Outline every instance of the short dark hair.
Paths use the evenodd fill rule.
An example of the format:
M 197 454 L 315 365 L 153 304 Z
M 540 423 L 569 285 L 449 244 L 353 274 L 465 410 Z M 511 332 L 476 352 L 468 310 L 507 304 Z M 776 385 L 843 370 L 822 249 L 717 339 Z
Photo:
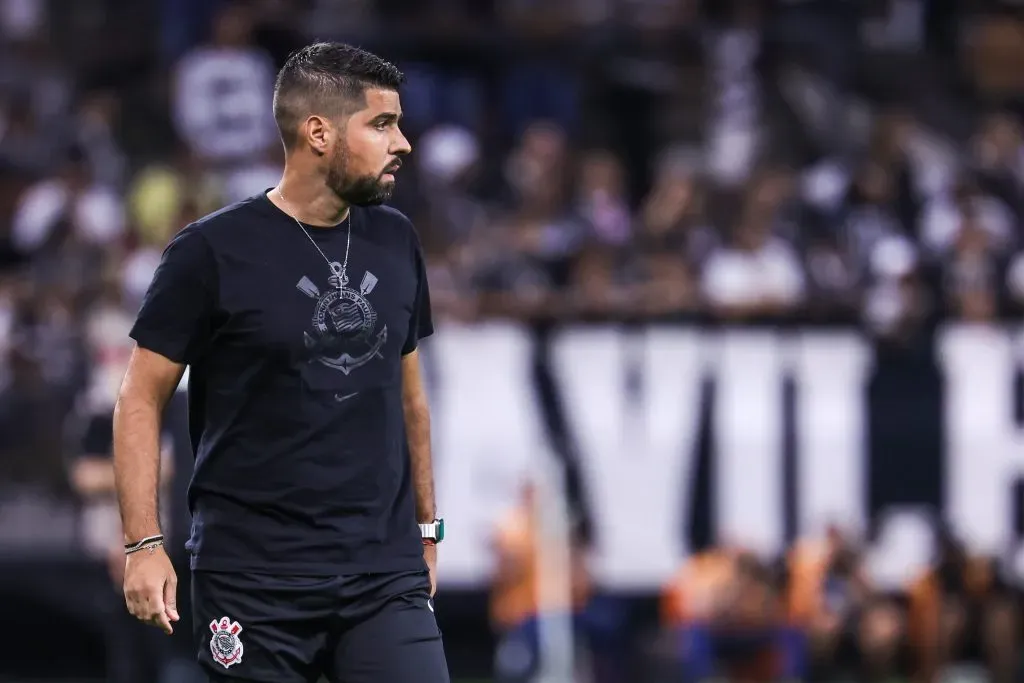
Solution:
M 290 149 L 296 142 L 297 126 L 309 115 L 319 113 L 329 116 L 346 115 L 365 107 L 365 92 L 369 87 L 397 91 L 405 79 L 403 73 L 393 64 L 374 54 L 359 48 L 342 43 L 318 42 L 302 48 L 291 54 L 277 75 L 274 89 L 273 112 L 285 146 Z

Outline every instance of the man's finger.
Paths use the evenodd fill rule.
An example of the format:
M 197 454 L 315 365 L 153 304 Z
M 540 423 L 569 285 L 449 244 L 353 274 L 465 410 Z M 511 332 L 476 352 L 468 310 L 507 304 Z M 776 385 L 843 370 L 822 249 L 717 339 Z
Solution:
M 141 617 L 148 621 L 157 619 L 159 617 L 166 618 L 165 611 L 165 606 L 163 596 L 163 586 L 159 585 L 150 585 L 145 588 L 144 592 L 140 597 Z
M 153 617 L 150 621 L 151 624 L 156 626 L 169 636 L 173 633 L 173 628 L 170 621 L 165 613 L 161 612 Z
M 176 608 L 176 578 L 172 575 L 165 583 L 163 599 L 165 608 L 164 611 L 165 615 L 170 622 L 175 622 L 179 620 L 179 615 Z

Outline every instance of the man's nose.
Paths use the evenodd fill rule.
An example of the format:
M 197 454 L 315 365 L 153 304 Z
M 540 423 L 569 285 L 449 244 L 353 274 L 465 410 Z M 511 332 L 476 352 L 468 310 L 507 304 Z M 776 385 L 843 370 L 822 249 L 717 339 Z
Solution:
M 396 138 L 392 144 L 391 153 L 395 155 L 408 155 L 411 151 L 411 145 L 405 135 L 400 131 L 399 131 Z

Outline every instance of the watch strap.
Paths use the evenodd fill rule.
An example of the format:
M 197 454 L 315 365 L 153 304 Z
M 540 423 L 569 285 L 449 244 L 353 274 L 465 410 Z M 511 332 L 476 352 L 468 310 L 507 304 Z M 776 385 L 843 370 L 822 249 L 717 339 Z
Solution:
M 438 543 L 442 541 L 444 537 L 444 521 L 436 518 L 433 522 L 425 524 L 418 524 L 422 539 L 426 542 Z

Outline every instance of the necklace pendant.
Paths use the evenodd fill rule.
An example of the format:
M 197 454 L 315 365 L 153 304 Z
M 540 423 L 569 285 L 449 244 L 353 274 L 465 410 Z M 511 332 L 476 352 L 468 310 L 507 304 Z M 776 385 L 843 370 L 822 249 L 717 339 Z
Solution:
M 333 274 L 329 279 L 329 284 L 341 290 L 347 285 L 349 280 L 344 267 L 340 262 L 330 262 L 330 268 Z

